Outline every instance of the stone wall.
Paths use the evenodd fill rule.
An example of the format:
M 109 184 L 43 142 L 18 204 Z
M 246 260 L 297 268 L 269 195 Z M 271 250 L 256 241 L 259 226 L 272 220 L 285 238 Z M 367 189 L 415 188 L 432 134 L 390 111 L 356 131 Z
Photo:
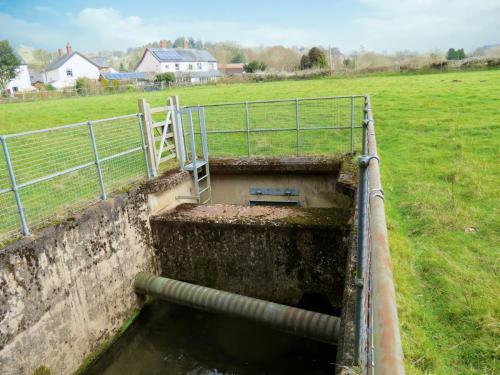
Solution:
M 132 191 L 96 204 L 75 217 L 22 240 L 0 251 L 0 374 L 30 374 L 41 365 L 48 367 L 52 374 L 71 374 L 79 367 L 85 356 L 91 353 L 101 344 L 116 334 L 126 319 L 142 304 L 133 291 L 133 279 L 138 272 L 157 272 L 157 264 L 151 244 L 149 216 L 158 210 L 176 205 L 175 195 L 188 195 L 191 187 L 189 174 L 183 173 L 172 173 L 147 183 Z

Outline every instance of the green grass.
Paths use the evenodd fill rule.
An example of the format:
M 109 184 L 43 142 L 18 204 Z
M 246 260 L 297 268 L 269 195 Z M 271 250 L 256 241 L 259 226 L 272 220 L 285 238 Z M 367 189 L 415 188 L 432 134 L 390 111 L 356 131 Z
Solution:
M 11 133 L 136 112 L 138 98 L 144 97 L 154 105 L 164 105 L 167 95 L 180 95 L 182 105 L 247 100 L 369 93 L 372 98 L 385 193 L 389 233 L 407 369 L 410 374 L 498 374 L 499 322 L 500 311 L 498 273 L 499 215 L 498 208 L 500 167 L 498 161 L 498 141 L 500 137 L 500 70 L 476 72 L 459 72 L 427 75 L 389 76 L 371 76 L 314 80 L 177 88 L 163 92 L 82 98 L 4 105 L 0 107 L 0 133 Z

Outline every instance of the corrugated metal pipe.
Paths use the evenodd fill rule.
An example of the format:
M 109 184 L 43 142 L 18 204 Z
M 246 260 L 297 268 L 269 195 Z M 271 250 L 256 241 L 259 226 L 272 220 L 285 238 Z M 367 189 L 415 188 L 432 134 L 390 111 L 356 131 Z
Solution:
M 171 302 L 203 310 L 246 319 L 267 325 L 275 329 L 303 337 L 332 344 L 337 344 L 339 336 L 341 320 L 337 317 L 275 303 L 227 292 L 175 280 L 142 273 L 135 278 L 135 291 L 140 294 L 147 294 Z

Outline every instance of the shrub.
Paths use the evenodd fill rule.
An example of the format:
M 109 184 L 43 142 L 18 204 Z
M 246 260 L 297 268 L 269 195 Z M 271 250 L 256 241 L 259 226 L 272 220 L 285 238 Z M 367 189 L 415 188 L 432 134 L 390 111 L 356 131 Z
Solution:
M 266 65 L 262 62 L 261 62 L 254 60 L 249 63 L 244 65 L 244 71 L 248 73 L 254 73 L 258 71 L 265 71 L 266 67 Z
M 163 73 L 156 75 L 154 81 L 159 83 L 162 82 L 170 83 L 175 81 L 175 74 L 170 72 L 166 72 L 168 73 Z

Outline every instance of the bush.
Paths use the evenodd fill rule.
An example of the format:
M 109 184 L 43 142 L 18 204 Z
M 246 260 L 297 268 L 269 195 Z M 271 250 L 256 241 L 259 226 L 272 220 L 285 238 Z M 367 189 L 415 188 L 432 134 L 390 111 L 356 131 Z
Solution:
M 262 62 L 261 62 L 254 60 L 249 63 L 244 65 L 244 71 L 248 73 L 254 73 L 258 71 L 265 71 L 266 67 L 266 65 Z
M 170 72 L 166 72 L 168 73 L 163 73 L 156 75 L 154 81 L 158 83 L 164 82 L 168 83 L 176 81 L 175 80 L 175 74 Z
M 76 90 L 79 95 L 83 95 L 85 90 L 85 82 L 83 78 L 80 78 L 76 80 L 76 84 L 75 86 Z

